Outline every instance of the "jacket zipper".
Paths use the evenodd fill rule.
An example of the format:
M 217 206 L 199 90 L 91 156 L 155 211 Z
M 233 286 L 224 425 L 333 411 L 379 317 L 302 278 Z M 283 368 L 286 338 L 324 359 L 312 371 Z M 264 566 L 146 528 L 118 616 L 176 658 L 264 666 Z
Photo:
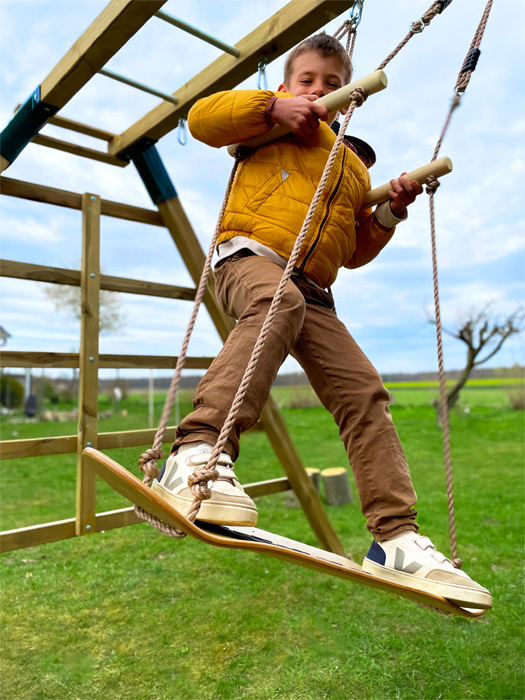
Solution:
M 323 228 L 330 214 L 330 207 L 340 187 L 344 173 L 344 168 L 346 156 L 346 148 L 344 148 L 342 160 L 341 171 L 335 187 L 327 203 L 325 215 L 322 221 L 317 234 L 307 254 L 298 268 L 304 270 L 306 264 L 319 242 Z

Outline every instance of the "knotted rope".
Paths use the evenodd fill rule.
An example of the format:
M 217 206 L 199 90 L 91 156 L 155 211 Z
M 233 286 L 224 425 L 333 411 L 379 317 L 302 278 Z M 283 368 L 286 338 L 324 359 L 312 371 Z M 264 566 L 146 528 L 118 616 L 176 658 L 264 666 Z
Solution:
M 450 425 L 443 357 L 442 332 L 439 292 L 435 218 L 434 198 L 439 182 L 433 177 L 426 182 L 426 191 L 429 196 L 431 239 L 435 315 L 440 395 L 440 419 L 442 430 L 449 526 L 451 557 L 452 562 L 456 568 L 461 568 L 462 562 L 458 556 L 457 547 L 457 537 L 453 491 L 453 481 L 450 442 Z M 450 123 L 453 112 L 459 107 L 462 95 L 468 86 L 472 72 L 475 68 L 479 54 L 479 47 L 488 19 L 493 0 L 488 0 L 487 4 L 462 68 L 457 79 L 455 89 L 456 94 L 453 99 L 444 125 L 433 154 L 432 161 L 436 160 Z
M 199 308 L 205 293 L 212 260 L 219 233 L 220 226 L 229 196 L 236 174 L 240 160 L 236 158 L 229 180 L 215 229 L 196 293 L 192 314 L 186 331 L 174 374 L 168 392 L 159 424 L 152 447 L 142 454 L 138 460 L 140 468 L 144 474 L 143 484 L 147 485 L 159 475 L 160 471 L 157 466 L 157 461 L 164 458 L 165 454 L 161 448 L 166 429 L 178 389 L 190 339 L 196 320 Z M 203 499 L 209 498 L 211 494 L 206 486 L 207 482 L 218 478 L 218 473 L 214 468 L 210 470 L 204 469 L 197 469 L 194 473 L 196 480 L 190 484 L 192 493 L 195 499 L 188 517 L 193 523 L 199 510 L 194 506 Z M 184 537 L 185 533 L 161 521 L 135 504 L 134 509 L 137 515 L 170 536 L 177 538 Z

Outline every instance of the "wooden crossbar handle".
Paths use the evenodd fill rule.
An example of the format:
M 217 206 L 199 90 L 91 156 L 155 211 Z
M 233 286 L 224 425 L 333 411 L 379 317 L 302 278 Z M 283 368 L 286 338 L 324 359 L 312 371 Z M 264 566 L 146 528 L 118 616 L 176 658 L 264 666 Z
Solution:
M 313 103 L 324 106 L 331 113 L 349 106 L 350 102 L 350 94 L 357 88 L 362 88 L 369 95 L 374 94 L 386 88 L 388 83 L 385 72 L 378 70 L 336 90 L 318 99 Z M 290 130 L 285 127 L 279 125 L 275 125 L 272 130 L 260 136 L 254 137 L 243 142 L 242 145 L 251 148 L 255 148 L 288 134 Z M 236 145 L 230 145 L 227 149 L 229 154 L 235 156 Z
M 411 180 L 417 180 L 420 184 L 424 184 L 429 177 L 433 176 L 437 178 L 447 174 L 451 172 L 453 168 L 452 161 L 447 157 L 442 157 L 405 175 Z M 379 187 L 369 191 L 365 196 L 363 202 L 363 207 L 372 207 L 389 199 L 389 192 L 392 188 L 389 182 Z

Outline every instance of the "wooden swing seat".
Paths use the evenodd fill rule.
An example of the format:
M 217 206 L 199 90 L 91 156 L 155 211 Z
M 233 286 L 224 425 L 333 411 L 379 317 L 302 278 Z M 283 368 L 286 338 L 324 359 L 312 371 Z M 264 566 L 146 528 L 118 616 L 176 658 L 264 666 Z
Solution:
M 475 618 L 483 614 L 485 610 L 464 608 L 438 596 L 421 592 L 406 586 L 379 579 L 363 571 L 358 564 L 342 556 L 314 547 L 253 527 L 234 527 L 215 525 L 199 521 L 194 524 L 179 513 L 131 473 L 105 454 L 88 446 L 83 451 L 87 464 L 115 491 L 119 493 L 127 499 L 166 523 L 203 542 L 214 546 L 246 550 L 280 559 L 292 564 L 298 565 L 397 595 L 444 612 L 470 618 Z

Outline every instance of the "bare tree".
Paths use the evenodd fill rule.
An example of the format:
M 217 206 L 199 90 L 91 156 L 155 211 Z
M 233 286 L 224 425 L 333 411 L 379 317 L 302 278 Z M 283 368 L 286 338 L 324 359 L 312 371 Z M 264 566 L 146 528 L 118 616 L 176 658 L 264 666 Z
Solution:
M 126 320 L 122 312 L 120 294 L 104 290 L 100 290 L 99 302 L 100 306 L 99 315 L 99 329 L 100 333 L 114 333 L 119 331 L 125 326 Z M 80 320 L 81 316 L 81 292 L 80 287 L 64 285 L 53 285 L 44 285 L 44 292 L 50 301 L 52 301 L 57 311 L 65 313 L 76 320 Z
M 523 332 L 525 324 L 525 310 L 520 306 L 507 317 L 503 319 L 498 319 L 493 310 L 494 303 L 490 302 L 478 311 L 472 310 L 459 316 L 457 329 L 451 330 L 442 327 L 443 332 L 464 342 L 467 347 L 467 353 L 466 364 L 456 383 L 447 393 L 447 402 L 449 409 L 454 406 L 473 369 L 485 363 L 497 354 L 509 337 Z M 429 323 L 435 324 L 435 319 L 429 317 Z M 484 356 L 479 356 L 484 352 Z

